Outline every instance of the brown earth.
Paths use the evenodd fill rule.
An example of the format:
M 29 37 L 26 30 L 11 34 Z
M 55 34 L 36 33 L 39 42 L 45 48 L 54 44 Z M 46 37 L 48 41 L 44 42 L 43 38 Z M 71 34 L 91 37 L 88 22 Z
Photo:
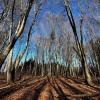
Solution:
M 17 80 L 14 84 L 10 85 L 7 84 L 5 78 L 0 76 L 0 100 L 100 100 L 100 86 L 99 81 L 100 83 L 100 79 L 99 77 L 97 82 L 97 80 L 94 80 L 95 84 L 95 86 L 91 87 L 84 83 L 84 80 L 81 78 L 77 78 L 79 79 L 74 78 L 54 77 L 40 77 L 24 76 L 21 80 Z

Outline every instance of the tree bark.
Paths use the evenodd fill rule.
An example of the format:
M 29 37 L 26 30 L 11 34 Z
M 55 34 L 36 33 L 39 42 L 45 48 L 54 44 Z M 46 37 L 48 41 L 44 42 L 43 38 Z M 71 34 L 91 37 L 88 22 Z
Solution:
M 85 61 L 86 61 L 84 50 L 80 42 L 79 41 L 78 35 L 77 34 L 75 22 L 70 8 L 68 2 L 67 4 L 66 0 L 65 1 L 65 7 L 67 14 L 69 20 L 73 31 L 76 43 L 76 44 L 81 56 L 81 62 L 84 72 L 85 76 L 85 80 L 88 85 L 93 86 L 94 85 L 92 79 L 91 74 L 90 76 L 89 68 L 87 66 Z M 83 40 L 82 39 L 82 41 L 83 41 Z
M 8 45 L 4 51 L 3 56 L 3 57 L 0 63 L 0 67 L 2 67 L 2 65 L 4 62 L 9 53 L 14 46 L 16 42 L 23 32 L 27 19 L 32 6 L 34 0 L 29 0 L 29 3 L 28 8 L 25 13 L 23 17 L 19 22 L 18 26 L 16 30 L 16 34 L 9 44 Z
M 12 58 L 13 50 L 11 50 L 10 53 L 9 57 L 9 61 L 7 71 L 7 83 L 9 83 L 9 84 L 14 82 L 15 76 L 14 74 L 15 70 L 12 63 Z

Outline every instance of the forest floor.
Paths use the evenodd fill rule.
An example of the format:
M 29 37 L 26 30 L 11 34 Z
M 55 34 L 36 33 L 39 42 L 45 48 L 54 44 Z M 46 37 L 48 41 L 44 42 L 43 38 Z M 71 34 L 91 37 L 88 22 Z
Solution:
M 89 86 L 85 84 L 83 79 L 81 78 L 74 78 L 54 77 L 41 77 L 23 76 L 21 80 L 17 80 L 14 84 L 10 85 L 7 84 L 5 78 L 0 76 L 0 100 L 100 100 L 100 78 L 97 79 L 99 80 L 94 80 L 95 85 L 92 87 Z

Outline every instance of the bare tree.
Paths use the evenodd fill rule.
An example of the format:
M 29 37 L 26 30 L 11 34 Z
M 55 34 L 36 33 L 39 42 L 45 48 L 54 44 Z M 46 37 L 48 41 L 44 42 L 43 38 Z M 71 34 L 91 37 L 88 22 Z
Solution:
M 30 0 L 28 3 L 26 12 L 24 13 L 19 21 L 15 34 L 15 36 L 13 38 L 4 51 L 2 60 L 1 61 L 0 65 L 1 67 L 4 62 L 11 49 L 13 48 L 16 42 L 23 32 L 26 22 L 27 19 L 33 3 L 33 0 Z
M 92 86 L 93 84 L 92 80 L 89 69 L 86 63 L 86 60 L 84 51 L 83 47 L 79 41 L 79 39 L 77 33 L 75 22 L 73 16 L 69 5 L 67 1 L 65 0 L 65 7 L 67 14 L 69 20 L 74 34 L 77 47 L 78 47 L 78 52 L 80 52 L 81 58 L 81 63 L 84 71 L 86 83 Z M 82 39 L 82 41 L 83 41 L 83 40 Z

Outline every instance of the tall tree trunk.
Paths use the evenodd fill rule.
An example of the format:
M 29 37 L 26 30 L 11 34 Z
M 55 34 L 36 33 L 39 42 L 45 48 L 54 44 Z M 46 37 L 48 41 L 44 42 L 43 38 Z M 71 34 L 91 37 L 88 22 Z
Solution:
M 81 61 L 82 66 L 84 71 L 85 76 L 85 80 L 88 85 L 92 86 L 93 84 L 92 78 L 90 74 L 89 69 L 86 64 L 86 60 L 84 51 L 83 46 L 82 48 L 80 41 L 79 43 L 79 38 L 78 37 L 75 23 L 71 10 L 69 5 L 67 1 L 65 0 L 65 7 L 67 14 L 69 20 L 73 31 L 76 43 L 78 49 L 80 53 Z M 83 39 L 82 40 L 83 42 Z
M 14 72 L 13 68 L 14 70 L 12 62 L 13 53 L 13 49 L 12 48 L 9 54 L 8 64 L 7 73 L 7 83 L 11 83 L 14 82 L 15 75 L 14 77 L 13 73 Z M 10 27 L 9 36 L 9 43 L 11 40 L 12 33 L 13 23 L 13 14 L 15 2 L 15 0 L 14 1 L 14 2 L 12 10 L 12 19 Z
M 16 33 L 14 34 L 16 34 L 12 40 L 10 42 L 6 48 L 3 54 L 3 57 L 0 63 L 0 67 L 2 67 L 2 65 L 4 62 L 7 56 L 11 50 L 14 46 L 16 42 L 19 38 L 23 32 L 27 19 L 32 6 L 34 0 L 29 0 L 28 8 L 25 13 L 23 17 L 19 22 L 18 26 L 16 30 Z
M 7 83 L 13 83 L 14 81 L 15 76 L 14 75 L 15 70 L 12 63 L 12 56 L 13 50 L 11 50 L 10 53 L 9 57 L 9 61 L 7 71 Z
M 56 76 L 59 76 L 59 56 L 60 54 L 59 47 L 57 48 L 56 46 L 56 64 L 57 62 L 56 69 Z
M 48 70 L 48 76 L 50 76 L 51 78 L 52 72 L 52 67 L 51 62 L 50 62 Z

